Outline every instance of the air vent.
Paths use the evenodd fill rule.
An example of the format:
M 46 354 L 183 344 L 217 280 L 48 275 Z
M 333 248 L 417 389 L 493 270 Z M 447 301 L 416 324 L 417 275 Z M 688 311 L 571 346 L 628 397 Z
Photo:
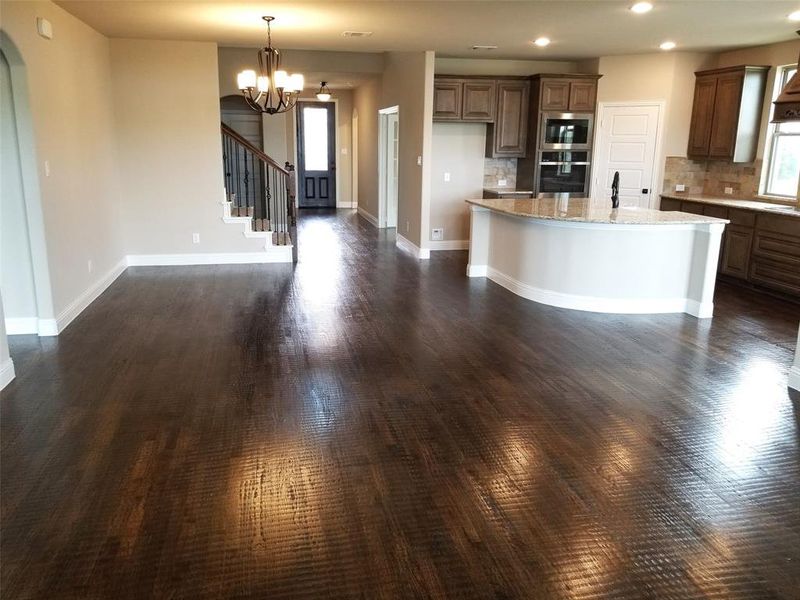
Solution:
M 499 47 L 495 45 L 474 45 L 470 48 L 473 50 L 495 50 Z
M 357 38 L 364 37 L 369 37 L 373 35 L 373 32 L 369 31 L 344 31 L 342 35 L 345 37 Z

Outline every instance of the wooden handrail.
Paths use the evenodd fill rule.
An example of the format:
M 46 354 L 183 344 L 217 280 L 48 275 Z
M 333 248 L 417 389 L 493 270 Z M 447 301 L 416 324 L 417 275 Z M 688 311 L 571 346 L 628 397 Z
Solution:
M 288 170 L 251 143 L 234 130 L 225 124 L 221 122 L 221 132 L 234 140 L 241 145 L 247 148 L 252 153 L 261 160 L 269 164 L 279 171 L 289 176 L 289 172 Z

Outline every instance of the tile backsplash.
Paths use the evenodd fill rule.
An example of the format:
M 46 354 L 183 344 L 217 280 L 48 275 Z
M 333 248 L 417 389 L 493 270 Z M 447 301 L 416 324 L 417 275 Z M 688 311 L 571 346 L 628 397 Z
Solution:
M 741 198 L 751 198 L 757 196 L 761 174 L 762 162 L 760 158 L 752 163 L 733 163 L 722 161 L 697 161 L 683 157 L 670 156 L 666 158 L 663 193 L 674 193 L 676 183 L 685 185 L 685 193 L 690 194 L 725 195 L 724 191 L 727 186 L 733 189 L 731 196 Z
M 484 161 L 484 174 L 483 183 L 484 187 L 491 188 L 498 187 L 498 181 L 502 180 L 506 180 L 506 187 L 512 189 L 516 188 L 517 159 L 513 158 L 486 158 Z

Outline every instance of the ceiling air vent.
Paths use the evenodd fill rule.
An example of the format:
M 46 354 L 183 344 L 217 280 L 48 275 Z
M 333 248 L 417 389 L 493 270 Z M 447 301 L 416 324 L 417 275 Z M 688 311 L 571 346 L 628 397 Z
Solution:
M 343 37 L 354 38 L 369 37 L 373 35 L 373 32 L 369 31 L 345 31 L 342 33 Z
M 496 45 L 474 45 L 470 48 L 473 50 L 495 50 L 499 47 Z

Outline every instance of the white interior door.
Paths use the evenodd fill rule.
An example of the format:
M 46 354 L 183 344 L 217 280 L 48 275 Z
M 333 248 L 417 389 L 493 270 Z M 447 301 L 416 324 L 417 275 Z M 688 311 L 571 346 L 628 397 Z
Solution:
M 595 147 L 594 195 L 611 198 L 611 186 L 615 172 L 620 172 L 619 198 L 621 206 L 650 208 L 655 195 L 653 190 L 656 154 L 662 108 L 660 104 L 605 105 L 600 107 L 598 135 Z
M 398 209 L 399 159 L 399 121 L 397 113 L 388 114 L 387 167 L 387 227 L 397 227 Z

